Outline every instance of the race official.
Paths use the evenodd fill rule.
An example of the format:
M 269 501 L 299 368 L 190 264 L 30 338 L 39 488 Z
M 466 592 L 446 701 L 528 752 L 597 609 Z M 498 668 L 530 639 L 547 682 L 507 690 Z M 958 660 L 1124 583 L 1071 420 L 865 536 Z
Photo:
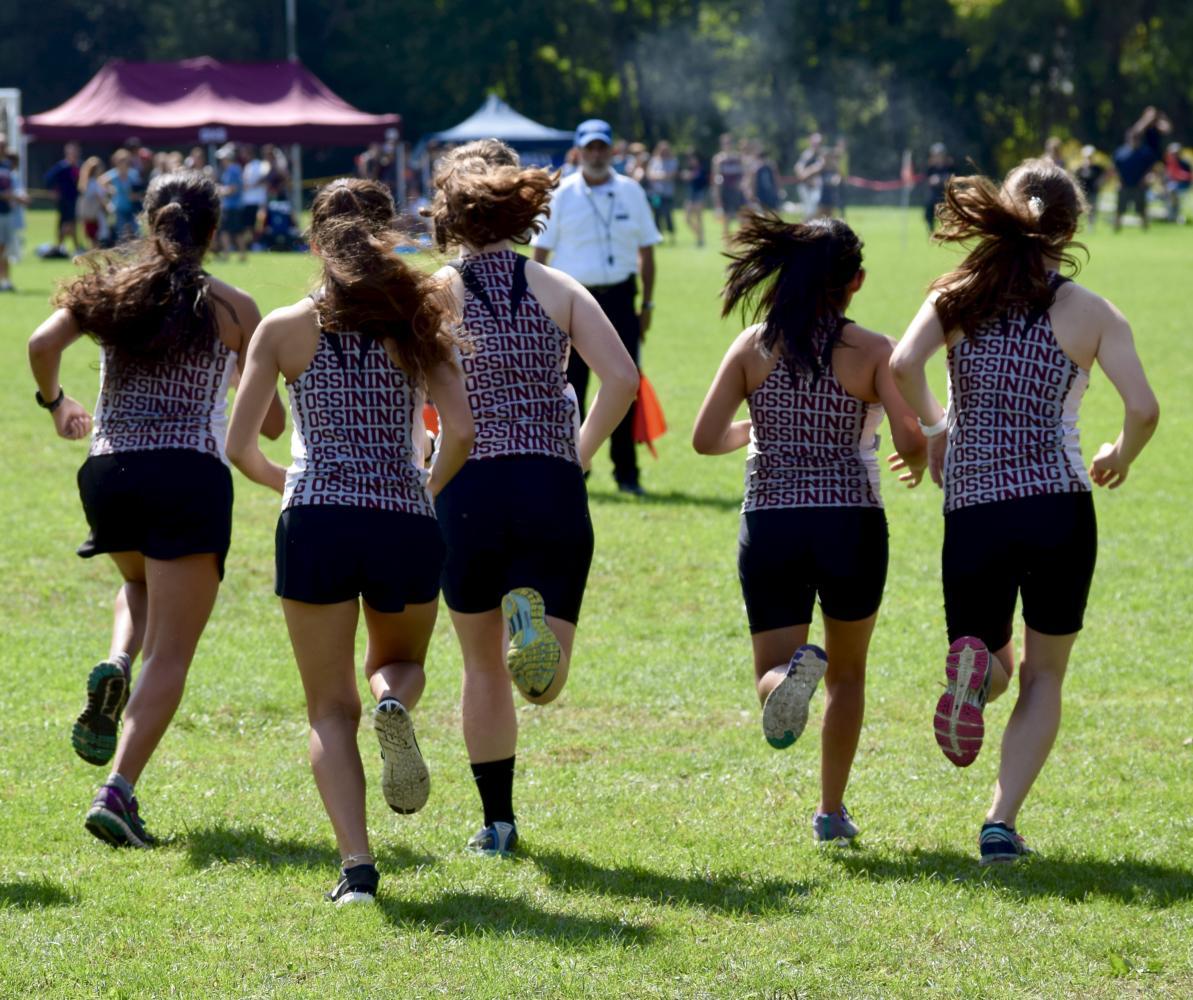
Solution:
M 608 122 L 593 119 L 579 124 L 575 138 L 582 168 L 564 179 L 554 193 L 545 229 L 532 240 L 535 260 L 545 264 L 554 253 L 553 266 L 577 279 L 595 296 L 636 364 L 651 320 L 655 268 L 653 246 L 661 241 L 646 194 L 638 182 L 612 170 L 612 131 Z M 610 451 L 619 490 L 642 496 L 633 434 L 634 406 L 611 436 Z M 584 410 L 589 369 L 576 352 L 571 353 L 567 375 Z M 639 278 L 643 300 L 637 304 Z

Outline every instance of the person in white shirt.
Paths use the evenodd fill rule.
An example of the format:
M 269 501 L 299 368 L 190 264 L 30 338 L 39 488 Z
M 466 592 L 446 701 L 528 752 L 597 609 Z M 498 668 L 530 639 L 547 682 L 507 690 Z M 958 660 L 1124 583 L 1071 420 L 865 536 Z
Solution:
M 594 295 L 636 364 L 651 320 L 655 268 L 653 246 L 661 241 L 650 204 L 639 183 L 612 170 L 612 129 L 606 121 L 591 119 L 578 125 L 575 142 L 579 151 L 581 169 L 565 178 L 555 191 L 543 230 L 531 240 L 535 261 L 545 264 L 554 252 L 553 266 L 575 278 Z M 610 452 L 619 489 L 628 494 L 642 495 L 633 436 L 633 407 L 611 436 Z M 569 361 L 567 376 L 583 409 L 590 370 L 574 351 Z M 642 285 L 642 303 L 636 306 L 639 277 Z
M 260 227 L 261 217 L 269 198 L 269 184 L 272 168 L 271 163 L 257 154 L 253 146 L 243 146 L 242 150 L 243 162 L 243 186 L 241 196 L 242 224 L 250 233 L 250 243 Z

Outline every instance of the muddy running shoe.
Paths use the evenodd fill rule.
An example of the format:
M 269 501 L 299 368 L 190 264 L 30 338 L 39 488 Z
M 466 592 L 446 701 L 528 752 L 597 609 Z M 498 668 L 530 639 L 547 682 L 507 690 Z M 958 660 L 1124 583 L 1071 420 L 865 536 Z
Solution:
M 516 588 L 502 597 L 501 608 L 510 637 L 507 659 L 508 670 L 519 690 L 528 697 L 537 697 L 546 692 L 554 681 L 562 655 L 560 643 L 546 623 L 543 598 L 538 591 L 531 588 Z
M 86 706 L 72 727 L 71 744 L 77 755 L 87 762 L 98 766 L 107 764 L 115 752 L 119 721 L 129 696 L 129 677 L 119 664 L 106 661 L 98 664 L 92 669 L 88 678 Z
M 518 840 L 516 826 L 512 823 L 496 821 L 489 826 L 484 827 L 471 837 L 466 847 L 470 852 L 492 856 L 509 856 L 515 850 Z
M 1000 863 L 1004 864 L 1013 863 L 1036 853 L 1014 829 L 1001 822 L 983 824 L 979 837 L 980 865 L 984 866 Z
M 428 800 L 430 786 L 428 769 L 419 749 L 409 714 L 396 698 L 385 698 L 377 706 L 373 714 L 373 724 L 380 746 L 383 763 L 381 784 L 385 801 L 394 812 L 405 814 L 417 812 Z
M 117 787 L 105 784 L 99 789 L 85 818 L 85 828 L 97 838 L 115 847 L 147 848 L 157 843 L 156 838 L 147 832 L 139 816 L 138 804 L 135 796 L 127 799 Z
M 807 723 L 809 703 L 817 685 L 827 669 L 827 657 L 823 650 L 813 645 L 805 645 L 797 649 L 790 662 L 785 676 L 769 694 L 763 708 L 762 723 L 767 742 L 776 749 L 783 749 L 793 744 L 802 733 Z
M 360 903 L 370 904 L 375 902 L 379 881 L 379 872 L 373 864 L 362 864 L 341 870 L 341 878 L 335 887 L 324 895 L 325 899 L 338 907 Z
M 859 833 L 859 828 L 843 804 L 836 813 L 815 813 L 812 822 L 814 839 L 818 846 L 850 846 Z
M 946 663 L 947 684 L 945 693 L 939 698 L 934 715 L 934 731 L 936 740 L 947 758 L 958 767 L 967 767 L 974 762 L 982 746 L 984 735 L 983 711 L 986 704 L 992 672 L 990 653 L 982 640 L 972 637 L 963 637 L 954 641 L 949 648 Z

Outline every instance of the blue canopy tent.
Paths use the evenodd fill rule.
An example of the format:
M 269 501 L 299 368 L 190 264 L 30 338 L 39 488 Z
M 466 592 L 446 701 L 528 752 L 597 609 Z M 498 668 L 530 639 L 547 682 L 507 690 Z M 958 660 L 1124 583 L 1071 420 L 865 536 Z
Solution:
M 495 94 L 490 92 L 483 104 L 476 112 L 454 127 L 423 137 L 421 145 L 431 142 L 460 143 L 487 138 L 501 139 L 520 153 L 524 163 L 545 165 L 560 162 L 573 143 L 574 132 L 545 126 L 517 112 Z

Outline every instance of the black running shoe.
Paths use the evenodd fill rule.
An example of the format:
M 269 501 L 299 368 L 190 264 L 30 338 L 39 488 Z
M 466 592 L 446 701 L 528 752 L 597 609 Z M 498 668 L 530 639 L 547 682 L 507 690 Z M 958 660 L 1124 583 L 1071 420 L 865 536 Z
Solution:
M 129 677 L 118 664 L 106 661 L 98 664 L 90 672 L 87 687 L 87 704 L 73 726 L 71 738 L 72 746 L 78 756 L 87 762 L 99 766 L 107 764 L 115 752 L 119 721 L 129 696 Z
M 135 796 L 128 800 L 117 787 L 105 784 L 99 789 L 85 818 L 85 828 L 99 839 L 116 847 L 146 848 L 155 845 L 158 840 L 146 831 L 139 814 L 139 808 Z
M 341 879 L 332 891 L 325 893 L 325 899 L 334 903 L 337 907 L 357 903 L 374 903 L 379 883 L 379 873 L 373 864 L 362 864 L 341 870 Z

